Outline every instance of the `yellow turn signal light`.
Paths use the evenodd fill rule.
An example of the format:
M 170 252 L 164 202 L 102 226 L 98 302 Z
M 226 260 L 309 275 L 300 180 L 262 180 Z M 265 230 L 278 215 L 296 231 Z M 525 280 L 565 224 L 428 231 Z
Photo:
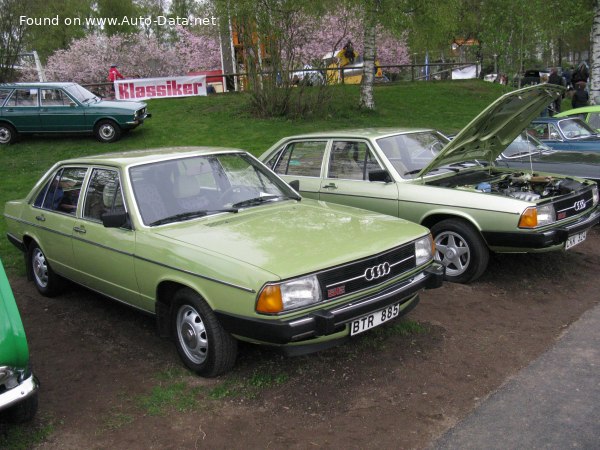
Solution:
M 519 228 L 534 228 L 538 226 L 537 209 L 534 207 L 528 207 L 522 214 L 519 220 Z
M 261 292 L 256 305 L 256 311 L 260 313 L 280 313 L 283 309 L 283 303 L 281 294 L 281 290 L 279 285 L 267 285 Z

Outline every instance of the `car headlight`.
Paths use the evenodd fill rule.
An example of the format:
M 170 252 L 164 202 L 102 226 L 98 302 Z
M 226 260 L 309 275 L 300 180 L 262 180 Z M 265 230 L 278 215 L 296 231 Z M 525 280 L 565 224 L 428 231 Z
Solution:
M 415 241 L 415 256 L 416 266 L 424 264 L 432 259 L 435 252 L 435 245 L 431 234 Z
M 316 276 L 313 275 L 280 283 L 266 285 L 260 292 L 255 308 L 257 312 L 270 314 L 284 312 L 317 303 L 322 301 L 322 295 L 319 282 Z
M 519 228 L 534 228 L 554 223 L 556 220 L 556 214 L 553 205 L 550 204 L 546 205 L 527 208 L 521 215 L 519 222 Z
M 593 206 L 596 206 L 599 202 L 599 193 L 598 186 L 596 185 L 592 187 L 593 201 Z

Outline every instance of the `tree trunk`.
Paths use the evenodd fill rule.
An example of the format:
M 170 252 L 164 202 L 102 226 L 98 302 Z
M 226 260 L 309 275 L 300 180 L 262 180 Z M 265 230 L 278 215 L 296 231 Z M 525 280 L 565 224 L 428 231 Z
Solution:
M 594 10 L 594 18 L 592 28 L 592 38 L 591 43 L 592 49 L 590 63 L 590 95 L 591 103 L 596 104 L 600 104 L 600 0 L 596 0 Z
M 366 6 L 364 37 L 363 72 L 361 86 L 359 107 L 373 111 L 375 108 L 375 104 L 373 92 L 375 73 L 376 41 L 376 35 L 377 13 L 380 0 L 374 0 Z

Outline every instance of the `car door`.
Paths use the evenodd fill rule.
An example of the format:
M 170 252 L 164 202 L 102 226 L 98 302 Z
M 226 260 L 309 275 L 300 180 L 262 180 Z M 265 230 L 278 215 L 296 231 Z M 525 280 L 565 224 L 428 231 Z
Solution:
M 14 90 L 3 107 L 1 115 L 14 125 L 18 132 L 31 132 L 40 131 L 38 92 L 38 88 L 20 88 Z
M 267 161 L 266 165 L 270 167 L 288 183 L 297 180 L 300 184 L 300 191 L 302 195 L 311 198 L 318 199 L 321 180 L 322 166 L 328 143 L 328 139 L 309 139 L 305 140 L 298 140 L 286 143 L 285 146 Z
M 78 279 L 83 284 L 106 295 L 133 305 L 139 304 L 138 287 L 134 270 L 135 233 L 131 227 L 113 228 L 103 227 L 101 216 L 105 213 L 126 212 L 122 193 L 119 172 L 112 168 L 94 167 L 91 172 L 85 192 L 80 219 L 75 223 L 73 241 L 73 256 L 78 272 Z
M 83 107 L 68 96 L 62 89 L 55 88 L 40 89 L 40 126 L 43 131 L 51 132 L 72 131 L 74 132 L 86 130 L 85 116 Z
M 61 168 L 51 176 L 49 180 L 38 193 L 32 205 L 30 216 L 25 218 L 28 222 L 34 224 L 33 232 L 38 243 L 44 252 L 51 266 L 57 273 L 77 281 L 77 276 L 76 264 L 73 258 L 72 235 L 77 222 L 77 210 L 79 206 L 81 188 L 87 172 L 87 167 L 71 167 L 67 166 Z
M 366 141 L 354 140 L 340 140 L 332 140 L 330 148 L 325 177 L 322 179 L 319 194 L 319 199 L 375 211 L 390 215 L 398 216 L 398 188 L 396 182 L 369 181 L 369 172 L 385 170 Z

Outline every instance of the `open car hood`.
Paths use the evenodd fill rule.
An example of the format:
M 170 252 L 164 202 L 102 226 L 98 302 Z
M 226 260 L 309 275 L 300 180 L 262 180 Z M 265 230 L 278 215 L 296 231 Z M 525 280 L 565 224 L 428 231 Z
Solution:
M 485 161 L 491 164 L 500 154 L 529 124 L 549 104 L 561 95 L 564 90 L 562 86 L 551 84 L 538 84 L 508 93 L 499 98 L 483 111 L 456 135 L 425 168 L 420 171 L 417 177 L 421 177 L 436 168 L 450 164 L 476 160 Z

